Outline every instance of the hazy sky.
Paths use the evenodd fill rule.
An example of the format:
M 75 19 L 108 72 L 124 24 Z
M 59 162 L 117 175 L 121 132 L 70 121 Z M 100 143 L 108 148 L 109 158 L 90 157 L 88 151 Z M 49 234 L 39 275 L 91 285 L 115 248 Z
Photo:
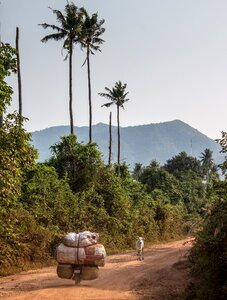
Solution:
M 102 52 L 92 56 L 91 64 L 93 109 L 93 123 L 103 122 L 108 124 L 109 110 L 100 106 L 106 101 L 97 94 L 104 91 L 104 86 L 112 88 L 116 81 L 120 80 L 127 84 L 130 101 L 126 103 L 125 110 L 121 112 L 121 125 L 125 126 L 146 124 L 163 122 L 178 119 L 182 120 L 211 138 L 221 138 L 221 131 L 227 131 L 227 0 L 118 0 L 86 0 L 88 1 L 73 1 L 79 7 L 83 6 L 91 13 L 98 12 L 100 18 L 104 18 L 106 31 L 102 38 L 106 41 L 102 47 Z M 69 124 L 68 99 L 68 63 L 61 54 L 62 42 L 51 41 L 45 44 L 40 42 L 41 38 L 51 32 L 42 28 L 39 23 L 57 24 L 55 16 L 48 7 L 61 10 L 65 8 L 66 0 L 1 0 L 0 9 L 1 31 L 1 40 L 15 46 L 15 38 L 16 26 L 20 28 L 20 45 L 21 67 L 23 90 L 23 114 L 30 119 L 25 126 L 30 131 L 39 130 L 47 127 L 60 125 Z M 88 105 L 86 67 L 81 68 L 86 54 L 77 46 L 74 51 L 73 62 L 73 96 L 74 126 L 88 126 Z M 12 76 L 8 81 L 13 87 L 15 92 L 11 110 L 18 109 L 17 90 L 17 76 Z M 113 107 L 113 116 L 115 125 L 115 111 Z

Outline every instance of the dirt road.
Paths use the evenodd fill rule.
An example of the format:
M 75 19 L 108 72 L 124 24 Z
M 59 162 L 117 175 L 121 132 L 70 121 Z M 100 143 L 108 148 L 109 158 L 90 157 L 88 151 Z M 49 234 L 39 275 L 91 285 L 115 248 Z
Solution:
M 125 254 L 109 256 L 106 264 L 104 268 L 100 268 L 100 275 L 96 280 L 90 281 L 82 281 L 80 286 L 75 286 L 73 281 L 58 278 L 56 274 L 56 267 L 51 267 L 27 272 L 23 272 L 19 274 L 0 278 L 0 299 L 22 300 L 44 300 L 48 299 L 61 300 L 72 300 L 76 299 L 80 300 L 120 300 L 153 299 L 162 300 L 171 298 L 176 299 L 178 294 L 185 288 L 189 280 L 188 270 L 185 258 L 191 246 L 191 239 L 186 240 L 156 245 L 145 249 L 145 261 L 136 261 L 136 253 L 132 252 Z

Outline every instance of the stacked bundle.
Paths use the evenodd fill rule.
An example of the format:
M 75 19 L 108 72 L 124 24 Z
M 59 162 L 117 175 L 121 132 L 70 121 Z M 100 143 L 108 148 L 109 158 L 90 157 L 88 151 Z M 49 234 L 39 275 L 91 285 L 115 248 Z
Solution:
M 105 262 L 106 252 L 104 247 L 102 244 L 98 244 L 99 236 L 97 233 L 92 233 L 88 231 L 85 231 L 80 233 L 70 233 L 66 235 L 64 239 L 62 244 L 57 247 L 57 260 L 58 262 L 57 273 L 59 277 L 68 279 L 72 278 L 75 266 L 83 266 L 83 279 L 87 280 L 94 279 L 98 277 L 98 266 L 104 266 Z

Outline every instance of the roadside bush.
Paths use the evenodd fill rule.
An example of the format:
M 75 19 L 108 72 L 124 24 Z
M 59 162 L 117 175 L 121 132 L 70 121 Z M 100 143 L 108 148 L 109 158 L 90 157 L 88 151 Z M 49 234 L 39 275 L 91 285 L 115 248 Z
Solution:
M 162 190 L 155 189 L 151 194 L 154 200 L 154 219 L 158 227 L 159 239 L 163 240 L 167 240 L 181 237 L 183 236 L 184 220 L 186 212 L 184 205 L 181 203 L 174 205 L 170 203 L 168 198 Z
M 92 186 L 95 181 L 98 174 L 99 167 L 102 163 L 101 157 L 101 153 L 98 149 L 97 145 L 93 143 L 84 144 L 77 141 L 77 137 L 72 134 L 67 136 L 62 137 L 60 141 L 52 146 L 51 145 L 51 150 L 53 155 L 48 163 L 55 168 L 60 178 L 64 178 L 66 175 L 69 180 L 69 184 L 71 188 L 74 193 L 82 191 Z
M 77 198 L 72 192 L 66 178 L 59 179 L 56 170 L 52 167 L 42 164 L 37 164 L 33 169 L 26 173 L 23 180 L 22 196 L 21 196 L 20 200 L 24 207 L 29 210 L 39 224 L 43 226 L 52 228 L 54 225 L 59 232 L 64 232 L 70 229 L 74 223 L 74 214 L 77 209 Z
M 218 299 L 226 299 L 227 295 L 227 182 L 226 180 L 222 182 L 217 182 L 214 184 L 215 200 L 211 209 L 207 215 L 204 222 L 204 226 L 202 230 L 198 235 L 195 245 L 191 251 L 190 258 L 193 264 L 192 270 L 197 278 L 198 282 L 196 286 L 194 299 L 202 300 L 207 299 L 215 300 Z
M 0 275 L 6 275 L 6 269 L 11 267 L 21 269 L 27 261 L 34 262 L 39 262 L 43 261 L 47 262 L 50 258 L 50 251 L 49 247 L 51 239 L 51 232 L 47 229 L 38 224 L 28 211 L 27 211 L 22 208 L 12 209 L 5 211 L 1 208 L 0 215 Z

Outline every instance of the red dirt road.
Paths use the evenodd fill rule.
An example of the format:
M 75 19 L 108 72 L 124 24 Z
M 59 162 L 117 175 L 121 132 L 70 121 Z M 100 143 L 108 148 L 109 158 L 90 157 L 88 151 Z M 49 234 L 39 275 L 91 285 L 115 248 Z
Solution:
M 136 261 L 136 252 L 132 252 L 125 254 L 115 255 L 107 257 L 107 262 L 104 268 L 100 268 L 100 274 L 97 279 L 90 281 L 82 281 L 79 286 L 75 286 L 73 281 L 58 278 L 56 274 L 56 267 L 43 268 L 43 269 L 24 272 L 18 274 L 0 278 L 0 299 L 23 300 L 44 300 L 48 299 L 61 300 L 121 300 L 152 299 L 163 300 L 172 297 L 176 299 L 177 295 L 183 291 L 189 281 L 189 271 L 185 263 L 186 257 L 191 246 L 192 239 L 185 240 L 152 246 L 145 249 L 145 261 Z

